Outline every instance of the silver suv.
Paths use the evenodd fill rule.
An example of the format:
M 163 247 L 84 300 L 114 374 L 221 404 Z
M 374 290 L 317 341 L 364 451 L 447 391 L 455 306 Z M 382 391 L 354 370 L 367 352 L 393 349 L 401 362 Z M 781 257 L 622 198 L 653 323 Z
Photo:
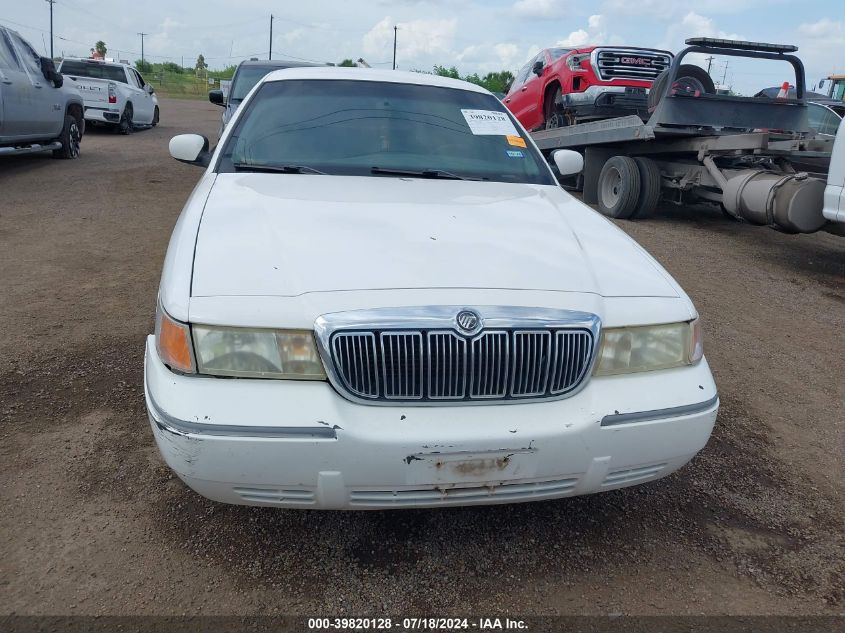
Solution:
M 84 132 L 84 106 L 81 98 L 75 91 L 63 87 L 63 77 L 56 70 L 52 60 L 38 55 L 32 46 L 16 32 L 0 25 L 0 156 L 52 150 L 54 157 L 71 159 L 79 156 L 81 139 Z

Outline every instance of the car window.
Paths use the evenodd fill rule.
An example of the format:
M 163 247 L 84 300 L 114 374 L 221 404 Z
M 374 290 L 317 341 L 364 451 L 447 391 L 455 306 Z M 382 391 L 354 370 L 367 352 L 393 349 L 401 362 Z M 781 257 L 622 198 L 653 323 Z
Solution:
M 822 134 L 835 135 L 838 129 L 841 118 L 834 112 L 828 108 L 817 104 L 810 103 L 808 111 L 808 123 L 811 128 Z
M 222 150 L 218 171 L 232 172 L 238 163 L 255 166 L 278 167 L 290 165 L 304 166 L 334 175 L 379 176 L 371 168 L 414 171 L 443 170 L 462 177 L 508 182 L 554 184 L 550 171 L 538 153 L 518 130 L 513 118 L 498 99 L 489 94 L 451 88 L 376 81 L 303 79 L 268 82 L 262 85 L 242 114 Z M 486 129 L 475 121 L 474 116 L 486 121 L 499 119 Z
M 139 85 L 142 89 L 146 84 L 146 83 L 143 78 L 138 71 L 133 69 L 132 72 L 134 74 Z
M 533 68 L 537 61 L 542 61 L 545 66 L 546 59 L 544 50 L 542 51 L 530 61 L 528 65 L 529 72 L 525 82 L 526 83 L 538 78 L 537 74 L 533 72 Z
M 509 94 L 514 92 L 523 86 L 530 70 L 530 64 L 525 64 L 519 71 L 517 75 L 512 84 Z
M 13 43 L 17 46 L 21 63 L 23 64 L 25 68 L 34 78 L 41 74 L 40 58 L 38 54 L 33 50 L 31 46 L 16 34 L 10 33 Z
M 18 70 L 19 67 L 16 56 L 13 51 L 9 42 L 5 31 L 0 30 L 0 69 L 13 70 Z
M 230 90 L 230 100 L 235 101 L 239 101 L 243 100 L 254 86 L 266 75 L 273 71 L 285 68 L 284 66 L 280 66 L 244 65 L 239 68 L 233 80 L 233 84 Z
M 93 62 L 70 60 L 66 60 L 61 63 L 59 70 L 62 74 L 84 77 L 103 79 L 123 83 L 128 83 L 127 77 L 122 66 L 108 65 L 97 62 Z

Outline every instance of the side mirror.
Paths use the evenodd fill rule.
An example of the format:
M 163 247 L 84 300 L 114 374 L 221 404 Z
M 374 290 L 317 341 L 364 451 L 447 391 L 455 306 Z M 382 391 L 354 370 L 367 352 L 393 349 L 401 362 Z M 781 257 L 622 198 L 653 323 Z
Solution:
M 534 64 L 532 68 L 532 72 L 538 76 L 540 76 L 543 74 L 544 66 L 545 65 L 543 61 L 538 60 Z
M 144 89 L 147 93 L 151 95 L 155 93 L 154 89 L 151 84 L 145 84 Z
M 222 91 L 218 89 L 209 91 L 208 96 L 211 103 L 221 106 L 225 106 L 225 98 Z
M 52 59 L 48 57 L 40 57 L 40 66 L 42 74 L 46 80 L 52 82 L 56 88 L 60 88 L 63 84 L 63 76 L 56 70 L 55 65 Z
M 181 162 L 199 166 L 206 167 L 210 164 L 211 154 L 209 151 L 209 141 L 206 137 L 195 134 L 182 134 L 172 138 L 169 143 L 169 150 L 172 157 Z
M 554 162 L 562 176 L 569 176 L 578 174 L 583 170 L 584 164 L 584 157 L 579 153 L 572 150 L 557 150 L 553 155 Z

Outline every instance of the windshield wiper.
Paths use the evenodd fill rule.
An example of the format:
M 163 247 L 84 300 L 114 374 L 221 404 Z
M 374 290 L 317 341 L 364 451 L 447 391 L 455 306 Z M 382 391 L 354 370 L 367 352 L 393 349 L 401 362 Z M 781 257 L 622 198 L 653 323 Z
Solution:
M 307 174 L 327 175 L 326 173 L 309 166 L 303 165 L 270 165 L 242 162 L 232 164 L 236 171 L 244 171 L 267 172 L 294 174 Z
M 371 168 L 371 174 L 384 175 L 407 176 L 413 177 L 434 178 L 461 180 L 469 180 L 476 181 L 485 179 L 458 175 L 444 170 L 436 169 L 410 170 L 376 167 Z

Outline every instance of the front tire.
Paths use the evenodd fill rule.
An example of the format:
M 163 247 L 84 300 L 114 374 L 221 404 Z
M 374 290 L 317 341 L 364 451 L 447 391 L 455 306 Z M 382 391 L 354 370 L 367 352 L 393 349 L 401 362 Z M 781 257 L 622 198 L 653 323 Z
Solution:
M 68 113 L 65 118 L 62 132 L 58 140 L 62 143 L 62 147 L 53 151 L 53 157 L 63 159 L 75 159 L 79 157 L 81 150 L 81 143 L 82 133 L 78 119 Z
M 157 125 L 159 121 L 159 109 L 157 105 L 154 110 L 154 113 L 151 125 L 152 125 L 152 127 L 158 126 Z
M 547 130 L 562 127 L 565 125 L 564 119 L 558 111 L 557 104 L 561 101 L 562 91 L 558 86 L 553 94 L 551 101 L 545 104 L 544 121 L 543 129 Z
M 131 103 L 127 103 L 121 116 L 118 126 L 118 131 L 124 135 L 130 135 L 134 130 L 134 125 L 133 121 L 134 111 Z
M 629 219 L 636 208 L 639 198 L 641 186 L 640 172 L 636 162 L 632 158 L 625 156 L 614 156 L 607 161 L 601 170 L 598 181 L 598 206 L 601 213 L 609 217 L 617 219 Z

